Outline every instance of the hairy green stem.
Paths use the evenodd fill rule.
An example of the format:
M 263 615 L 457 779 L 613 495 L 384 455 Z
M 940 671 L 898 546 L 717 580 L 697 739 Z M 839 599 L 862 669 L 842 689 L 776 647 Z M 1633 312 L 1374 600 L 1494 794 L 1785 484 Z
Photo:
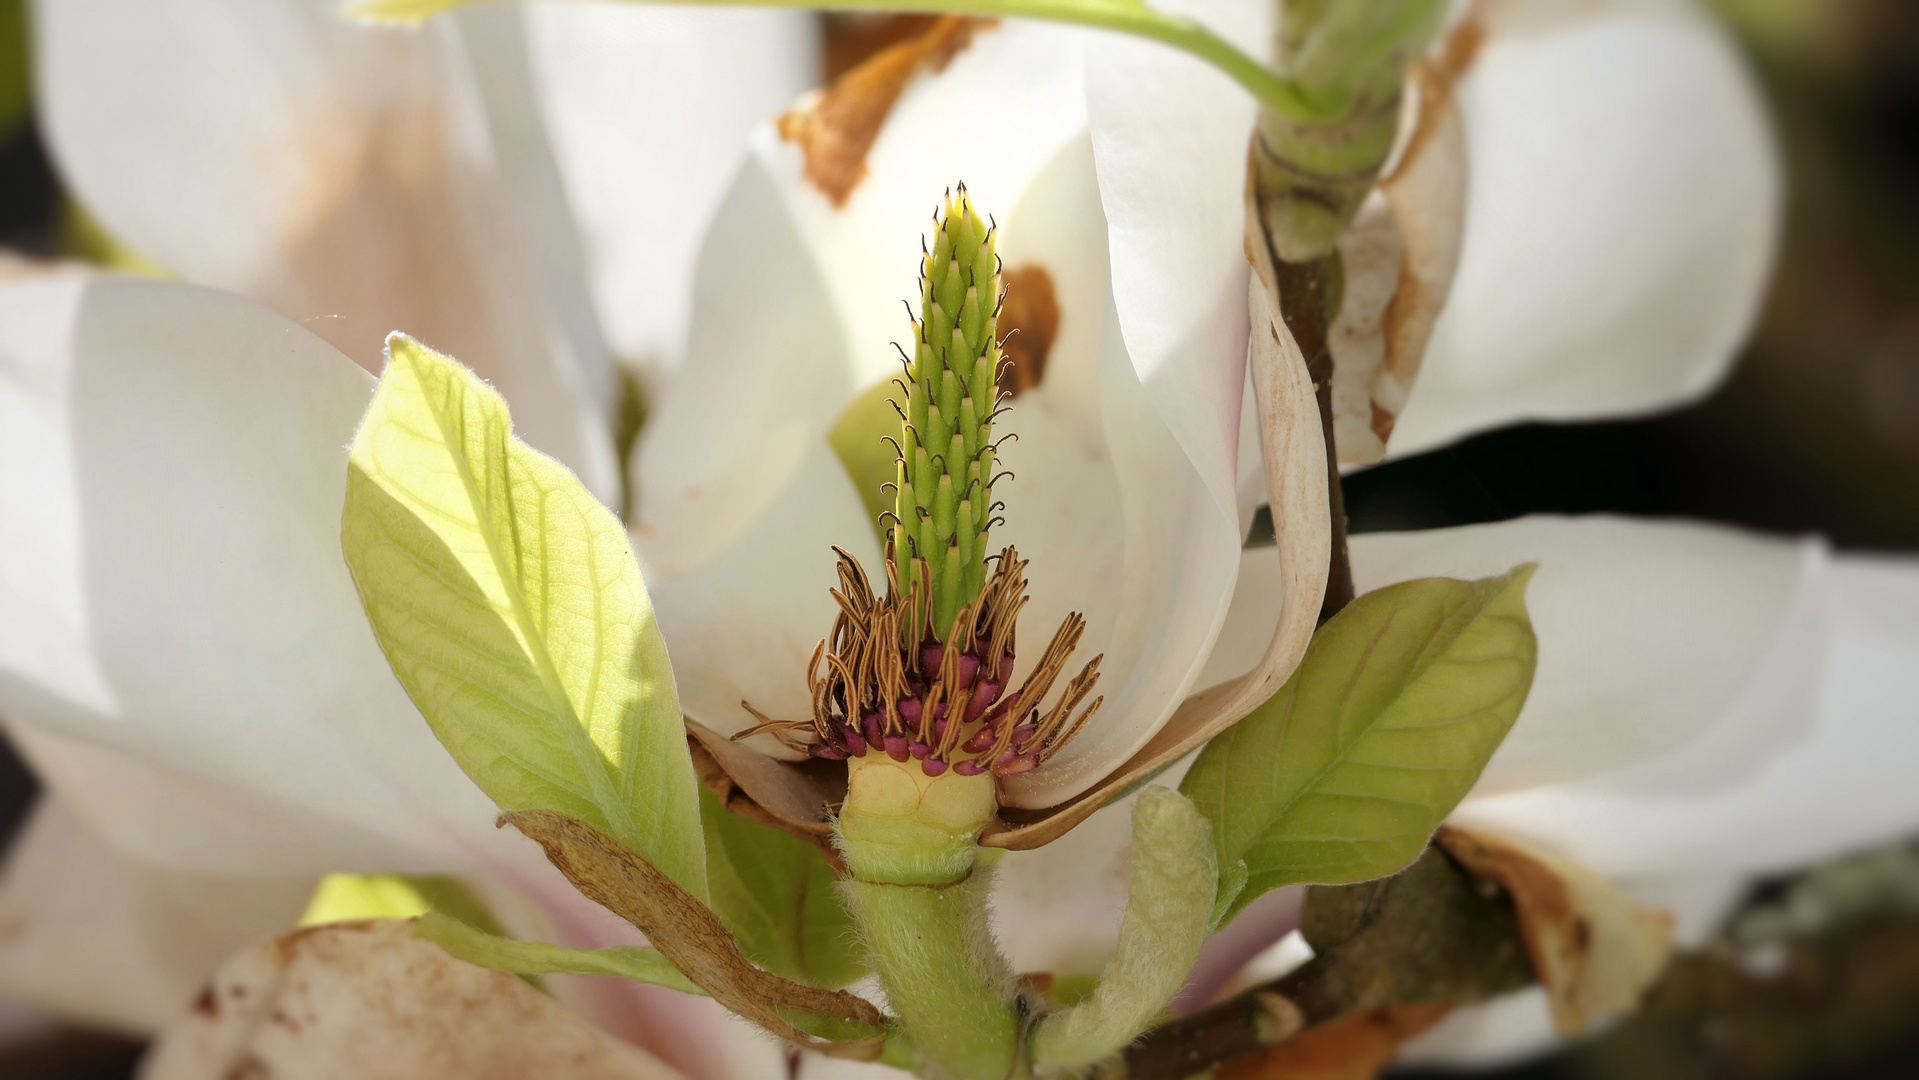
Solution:
M 1021 1013 L 1014 978 L 993 942 L 988 919 L 990 872 L 981 866 L 968 879 L 942 887 L 883 884 L 846 879 L 840 886 L 872 954 L 889 1002 L 913 1044 L 921 1074 L 948 1080 L 1004 1080 L 1013 1073 L 1019 1054 Z

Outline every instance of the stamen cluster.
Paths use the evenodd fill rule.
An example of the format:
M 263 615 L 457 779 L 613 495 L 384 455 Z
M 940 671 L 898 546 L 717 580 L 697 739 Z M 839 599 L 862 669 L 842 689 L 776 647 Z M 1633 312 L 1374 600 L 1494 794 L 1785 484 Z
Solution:
M 848 552 L 839 551 L 839 587 L 831 592 L 840 608 L 830 639 L 819 643 L 808 670 L 813 712 L 810 722 L 765 721 L 737 738 L 770 731 L 787 747 L 832 761 L 881 752 L 900 762 L 917 759 L 926 775 L 995 773 L 1004 777 L 1030 771 L 1050 758 L 1078 734 L 1104 701 L 1098 697 L 1074 715 L 1097 681 L 1100 656 L 1089 662 L 1044 713 L 1040 709 L 1087 627 L 1082 615 L 1070 613 L 1017 690 L 1008 691 L 1015 664 L 1015 623 L 1027 601 L 1025 563 L 1010 546 L 997 556 L 977 602 L 962 609 L 947 642 L 930 638 L 927 590 L 900 591 L 893 559 L 887 561 L 887 595 L 876 597 L 863 570 Z

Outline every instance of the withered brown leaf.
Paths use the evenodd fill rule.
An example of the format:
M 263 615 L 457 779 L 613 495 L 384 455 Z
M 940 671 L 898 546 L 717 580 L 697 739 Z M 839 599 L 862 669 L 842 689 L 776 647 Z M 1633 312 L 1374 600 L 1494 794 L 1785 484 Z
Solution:
M 655 867 L 592 827 L 552 810 L 505 812 L 499 823 L 512 826 L 541 846 L 552 864 L 583 894 L 643 930 L 652 945 L 695 984 L 727 1008 L 792 1043 L 832 1056 L 874 1061 L 884 1041 L 883 1030 L 861 1038 L 834 1041 L 818 1039 L 796 1027 L 784 1014 L 797 1012 L 882 1030 L 886 1019 L 872 1003 L 844 991 L 827 991 L 783 979 L 750 964 L 715 914 Z

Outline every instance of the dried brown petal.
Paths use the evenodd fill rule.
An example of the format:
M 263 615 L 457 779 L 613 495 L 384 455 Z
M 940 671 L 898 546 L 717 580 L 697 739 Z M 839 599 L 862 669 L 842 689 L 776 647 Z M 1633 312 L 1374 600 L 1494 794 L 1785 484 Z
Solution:
M 1470 67 L 1481 34 L 1477 17 L 1467 17 L 1444 41 L 1436 59 L 1409 72 L 1412 133 L 1339 244 L 1345 284 L 1341 308 L 1327 338 L 1334 357 L 1333 406 L 1341 464 L 1370 464 L 1383 459 L 1388 438 L 1411 393 L 1432 332 L 1448 297 L 1461 252 L 1468 178 L 1465 133 L 1454 99 L 1453 85 Z
M 1444 826 L 1434 840 L 1472 873 L 1499 883 L 1511 895 L 1535 973 L 1548 992 L 1556 1025 L 1563 1034 L 1576 1034 L 1605 1018 L 1634 1010 L 1671 955 L 1671 918 L 1635 904 L 1607 879 L 1573 863 L 1511 840 Z
M 559 1074 L 579 1080 L 679 1080 L 681 1074 L 641 1050 L 598 1029 L 519 979 L 457 961 L 436 946 L 411 938 L 412 920 L 375 920 L 313 928 L 279 936 L 230 960 L 201 994 L 187 1017 L 155 1046 L 141 1074 L 148 1080 L 207 1080 L 214 1077 L 295 1080 L 353 1077 L 363 1080 L 506 1080 Z
M 924 71 L 939 71 L 970 43 L 974 33 L 995 21 L 943 15 L 922 33 L 884 48 L 838 78 L 822 92 L 779 118 L 778 129 L 783 138 L 799 145 L 805 157 L 804 173 L 807 180 L 840 207 L 866 175 L 866 158 L 896 100 L 913 79 Z
M 832 829 L 826 810 L 843 802 L 846 795 L 846 770 L 843 764 L 818 760 L 796 763 L 777 760 L 690 721 L 687 726 L 695 767 L 704 782 L 729 810 L 762 824 L 766 824 L 831 850 Z

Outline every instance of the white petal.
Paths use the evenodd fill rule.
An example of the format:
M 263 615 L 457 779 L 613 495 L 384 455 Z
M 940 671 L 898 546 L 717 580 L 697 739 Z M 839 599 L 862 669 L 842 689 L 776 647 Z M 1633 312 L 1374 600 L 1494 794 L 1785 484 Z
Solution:
M 92 831 L 127 855 L 201 872 L 239 876 L 311 875 L 325 869 L 376 869 L 397 872 L 432 872 L 446 868 L 447 856 L 428 852 L 315 809 L 217 779 L 166 768 L 107 745 L 59 735 L 27 723 L 7 723 L 7 736 L 39 780 L 58 795 L 64 811 L 81 817 Z
M 342 21 L 333 0 L 194 0 L 159 6 L 132 0 L 64 0 L 35 6 L 36 68 L 41 114 L 64 179 L 115 236 L 184 278 L 254 296 L 307 326 L 374 371 L 386 332 L 402 327 L 466 361 L 502 387 L 531 441 L 568 463 L 604 499 L 618 494 L 605 411 L 612 407 L 605 356 L 576 281 L 545 279 L 547 271 L 566 271 L 557 186 L 532 183 L 543 148 L 525 120 L 530 88 L 516 24 L 489 12 L 442 22 L 428 33 L 370 29 Z
M 1546 1055 L 1563 1043 L 1554 1029 L 1548 999 L 1542 987 L 1534 986 L 1499 996 L 1486 1003 L 1459 1009 L 1404 1045 L 1397 1061 L 1413 1067 L 1438 1065 L 1466 1069 L 1496 1069 L 1509 1067 Z
M 1008 249 L 1049 268 L 1062 290 L 1061 336 L 1048 363 L 1048 383 L 1008 417 L 1023 440 L 1007 446 L 1003 460 L 1019 477 L 1006 485 L 1009 524 L 999 531 L 1032 560 L 1033 602 L 1022 616 L 1025 641 L 1050 632 L 1067 610 L 1086 611 L 1090 623 L 1075 665 L 1101 653 L 1104 706 L 1086 731 L 1041 769 L 1002 781 L 1002 801 L 1021 807 L 1051 807 L 1085 790 L 1129 758 L 1156 733 L 1193 687 L 1226 612 L 1238 566 L 1240 529 L 1232 457 L 1197 460 L 1161 408 L 1157 385 L 1142 377 L 1129 355 L 1112 298 L 1105 305 L 1094 357 L 1076 352 L 1094 341 L 1067 337 L 1075 313 L 1065 304 L 1109 294 L 1085 268 L 1105 266 L 1092 155 L 1082 142 L 1068 145 L 1039 177 L 1008 223 Z M 1244 374 L 1242 327 L 1240 366 L 1230 368 L 1235 393 L 1221 421 L 1235 451 Z M 1075 403 L 1097 395 L 1099 429 L 1074 431 Z
M 1586 780 L 1471 801 L 1459 813 L 1460 820 L 1538 838 L 1590 867 L 1616 876 L 1682 879 L 1789 870 L 1823 857 L 1903 838 L 1919 830 L 1919 792 L 1909 780 L 1919 763 L 1919 621 L 1919 564 L 1910 559 L 1843 557 L 1835 560 L 1819 599 L 1826 626 L 1808 649 L 1819 673 L 1805 737 L 1775 750 L 1762 767 L 1727 783 L 1688 790 L 1659 762 Z
M 757 723 L 742 702 L 777 720 L 805 720 L 812 715 L 806 672 L 815 647 L 831 630 L 838 608 L 828 591 L 838 586 L 833 546 L 850 551 L 872 575 L 880 572 L 880 550 L 873 528 L 863 523 L 863 505 L 837 456 L 821 440 L 795 448 L 799 472 L 759 518 L 709 560 L 679 577 L 649 576 L 650 596 L 670 652 L 683 710 L 691 719 L 727 735 Z M 749 743 L 764 753 L 793 758 L 768 734 Z
M 1485 577 L 1533 560 L 1541 566 L 1528 589 L 1527 604 L 1540 643 L 1538 668 L 1526 708 L 1473 791 L 1481 797 L 1573 780 L 1648 762 L 1670 787 L 1688 792 L 1732 782 L 1764 765 L 1781 747 L 1809 731 L 1826 557 L 1819 544 L 1768 539 L 1721 527 L 1600 517 L 1564 518 L 1542 516 L 1489 525 L 1353 537 L 1351 547 L 1357 587 L 1362 593 L 1396 581 L 1428 576 Z
M 372 379 L 319 339 L 250 302 L 193 287 L 108 278 L 65 277 L 0 287 L 0 518 L 9 523 L 0 589 L 0 623 L 22 633 L 0 641 L 0 710 L 13 722 L 118 753 L 67 755 L 49 776 L 95 809 L 117 805 L 132 814 L 201 778 L 215 782 L 176 815 L 124 826 L 150 859 L 187 868 L 241 869 L 230 862 L 246 851 L 272 852 L 274 873 L 426 866 L 490 875 L 542 901 L 574 938 L 601 935 L 613 919 L 579 900 L 526 841 L 493 828 L 495 810 L 434 739 L 391 674 L 369 630 L 338 550 L 346 446 L 371 394 Z M 267 833 L 215 853 L 190 824 L 219 811 L 221 790 L 241 793 L 224 828 Z M 309 838 L 298 831 L 312 818 L 346 822 L 348 830 Z M 58 664 L 17 643 L 37 638 L 57 643 Z M 158 768 L 128 767 L 127 756 Z
M 0 942 L 0 995 L 68 1021 L 142 1035 L 156 1034 L 174 1022 L 228 954 L 294 926 L 312 893 L 314 878 L 228 878 L 160 868 L 131 858 L 102 840 L 59 800 L 43 800 L 11 847 L 0 883 L 0 919 L 9 929 Z
M 849 355 L 824 276 L 776 193 L 781 182 L 758 157 L 748 157 L 728 194 L 702 252 L 687 365 L 646 425 L 634 461 L 635 542 L 654 590 L 717 556 L 752 524 L 795 478 L 811 446 L 826 447 L 825 435 L 847 401 L 866 384 Z M 836 527 L 836 534 L 872 533 L 861 514 Z M 765 551 L 792 547 L 766 539 Z
M 1473 431 L 1526 419 L 1564 420 L 1646 412 L 1694 399 L 1717 384 L 1756 315 L 1777 239 L 1781 194 L 1780 168 L 1759 93 L 1734 44 L 1712 19 L 1684 0 L 1616 0 L 1580 5 L 1524 0 L 1495 8 L 1475 64 L 1458 89 L 1470 146 L 1467 228 L 1459 270 L 1410 401 L 1395 428 L 1389 453 L 1400 456 L 1432 448 Z
M 1241 392 L 1244 388 L 1247 329 L 1247 266 L 1244 250 L 1246 157 L 1256 104 L 1240 85 L 1193 57 L 1141 40 L 1106 34 L 1089 42 L 1087 66 L 1088 108 L 1112 255 L 1113 293 L 1126 349 L 1154 404 L 1222 507 L 1234 507 Z M 1205 0 L 1179 6 L 1258 56 L 1270 39 L 1266 5 Z
M 592 281 L 592 298 L 611 346 L 623 359 L 641 364 L 657 388 L 682 359 L 690 313 L 696 255 L 753 128 L 818 81 L 818 22 L 811 13 L 764 10 L 718 10 L 632 5 L 540 4 L 522 6 L 541 105 L 570 202 L 580 222 Z

